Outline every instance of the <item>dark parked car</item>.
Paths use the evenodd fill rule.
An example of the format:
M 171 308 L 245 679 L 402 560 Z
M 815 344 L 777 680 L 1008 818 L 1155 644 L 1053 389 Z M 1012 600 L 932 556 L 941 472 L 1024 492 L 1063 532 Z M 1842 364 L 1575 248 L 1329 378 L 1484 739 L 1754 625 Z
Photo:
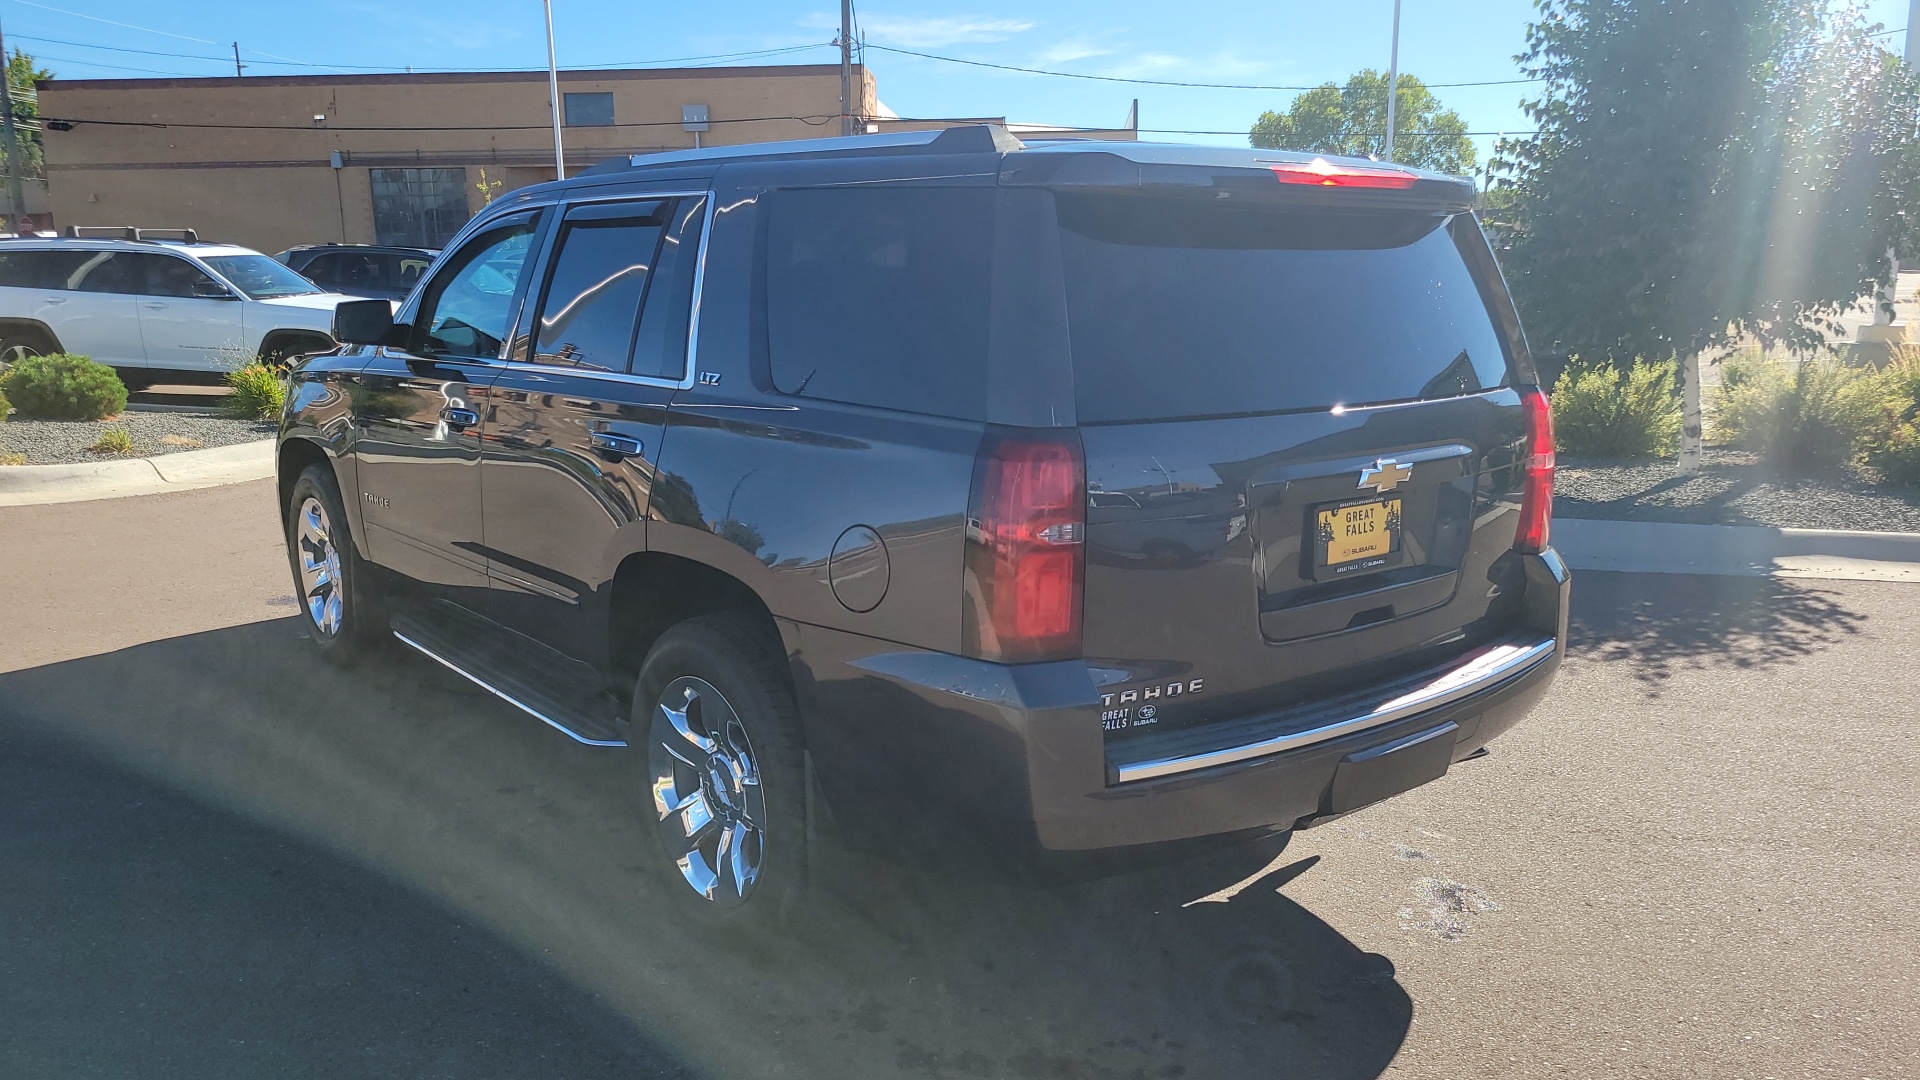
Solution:
M 326 289 L 355 296 L 396 300 L 403 300 L 423 276 L 439 253 L 437 249 L 397 246 L 329 244 L 293 247 L 273 257 Z
M 320 651 L 342 658 L 389 634 L 581 742 L 624 755 L 674 889 L 711 920 L 763 920 L 800 886 L 815 821 L 861 842 L 937 843 L 1047 863 L 1062 853 L 1309 826 L 1439 777 L 1521 719 L 1544 692 L 1564 652 L 1569 573 L 1547 542 L 1554 460 L 1549 411 L 1464 180 L 1373 163 L 1252 150 L 1080 142 L 1022 144 L 995 127 L 635 156 L 500 199 L 470 223 L 397 316 L 382 302 L 343 305 L 335 336 L 357 344 L 296 368 L 279 443 L 279 482 L 293 572 Z

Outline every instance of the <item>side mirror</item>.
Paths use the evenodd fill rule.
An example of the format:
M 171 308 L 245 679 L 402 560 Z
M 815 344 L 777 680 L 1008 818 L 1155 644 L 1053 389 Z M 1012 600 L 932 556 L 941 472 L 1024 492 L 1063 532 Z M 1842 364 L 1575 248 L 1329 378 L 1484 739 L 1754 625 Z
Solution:
M 200 280 L 192 283 L 190 290 L 192 297 L 197 298 L 224 300 L 232 300 L 237 299 L 233 292 L 223 285 L 217 282 L 209 280 Z
M 333 336 L 339 342 L 350 345 L 385 345 L 394 327 L 392 306 L 389 301 L 382 299 L 341 301 L 334 309 Z

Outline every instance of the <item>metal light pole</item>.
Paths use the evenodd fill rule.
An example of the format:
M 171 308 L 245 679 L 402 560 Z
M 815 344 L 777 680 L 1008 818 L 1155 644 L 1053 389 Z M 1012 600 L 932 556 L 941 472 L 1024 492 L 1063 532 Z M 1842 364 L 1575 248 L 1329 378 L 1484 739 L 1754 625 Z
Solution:
M 556 173 L 556 179 L 565 179 L 564 162 L 562 142 L 561 101 L 557 79 L 557 63 L 553 27 L 552 0 L 544 0 L 549 61 L 550 101 L 552 119 Z
M 1394 160 L 1394 151 L 1397 97 L 1397 59 L 1400 24 L 1401 0 L 1394 0 L 1390 65 L 1387 93 L 1387 103 L 1385 147 L 1384 159 L 1390 163 Z

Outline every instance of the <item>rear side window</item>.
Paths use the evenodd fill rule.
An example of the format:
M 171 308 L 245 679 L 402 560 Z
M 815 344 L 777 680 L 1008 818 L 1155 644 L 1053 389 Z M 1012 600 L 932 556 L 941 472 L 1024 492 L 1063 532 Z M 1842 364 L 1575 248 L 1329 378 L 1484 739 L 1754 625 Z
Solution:
M 1414 213 L 1329 214 L 1125 195 L 1061 194 L 1057 197 L 1078 414 L 1083 423 L 1312 409 L 1458 396 L 1507 384 L 1506 351 L 1458 243 L 1481 242 L 1469 217 L 1452 227 L 1444 217 Z M 1474 230 L 1456 241 L 1455 229 Z
M 992 188 L 867 188 L 780 190 L 767 197 L 764 289 L 768 359 L 773 383 L 779 392 L 919 413 L 977 420 L 984 415 L 993 227 Z
M 588 204 L 571 209 L 562 223 L 557 250 L 537 321 L 534 362 L 625 372 L 632 352 L 643 297 L 666 224 L 666 203 L 655 201 Z

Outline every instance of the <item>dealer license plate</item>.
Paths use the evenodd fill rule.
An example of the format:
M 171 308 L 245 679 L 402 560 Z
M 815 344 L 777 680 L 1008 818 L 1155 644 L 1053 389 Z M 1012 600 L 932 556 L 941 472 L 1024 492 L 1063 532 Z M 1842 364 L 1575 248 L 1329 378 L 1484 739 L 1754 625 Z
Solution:
M 1384 566 L 1400 548 L 1402 518 L 1400 497 L 1360 501 L 1320 508 L 1317 512 L 1317 566 L 1341 572 Z

